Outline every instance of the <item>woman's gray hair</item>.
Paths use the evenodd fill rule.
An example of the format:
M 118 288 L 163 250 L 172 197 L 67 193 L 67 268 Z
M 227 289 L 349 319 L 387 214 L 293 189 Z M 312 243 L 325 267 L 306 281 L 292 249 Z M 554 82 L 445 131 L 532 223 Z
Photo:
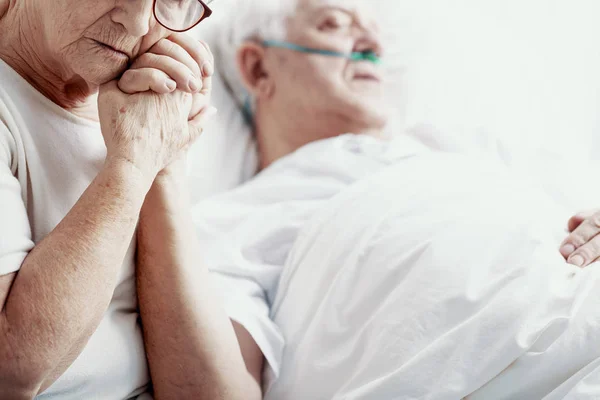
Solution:
M 284 40 L 287 34 L 286 25 L 287 18 L 295 12 L 298 0 L 231 0 L 228 4 L 228 15 L 223 22 L 223 29 L 216 44 L 215 53 L 219 64 L 218 68 L 226 84 L 241 107 L 249 100 L 247 91 L 244 86 L 236 63 L 237 51 L 244 42 L 250 40 Z

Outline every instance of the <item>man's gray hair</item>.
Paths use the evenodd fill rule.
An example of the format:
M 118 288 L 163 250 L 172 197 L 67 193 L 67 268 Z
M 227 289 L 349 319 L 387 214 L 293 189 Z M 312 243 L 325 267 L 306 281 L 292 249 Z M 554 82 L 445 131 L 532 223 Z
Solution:
M 223 29 L 216 44 L 215 53 L 219 63 L 218 67 L 224 81 L 231 91 L 236 100 L 242 108 L 248 98 L 248 94 L 243 84 L 237 67 L 236 58 L 238 49 L 247 40 L 284 40 L 287 34 L 286 25 L 287 18 L 296 10 L 298 0 L 231 0 L 228 4 L 228 15 L 223 22 Z

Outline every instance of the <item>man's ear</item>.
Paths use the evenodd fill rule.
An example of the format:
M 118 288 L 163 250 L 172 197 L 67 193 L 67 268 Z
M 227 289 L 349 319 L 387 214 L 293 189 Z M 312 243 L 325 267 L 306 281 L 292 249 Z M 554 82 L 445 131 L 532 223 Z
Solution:
M 271 96 L 273 92 L 273 82 L 265 64 L 266 51 L 264 47 L 256 43 L 248 41 L 242 44 L 237 53 L 237 64 L 240 75 L 245 86 L 252 96 L 256 98 L 263 98 Z

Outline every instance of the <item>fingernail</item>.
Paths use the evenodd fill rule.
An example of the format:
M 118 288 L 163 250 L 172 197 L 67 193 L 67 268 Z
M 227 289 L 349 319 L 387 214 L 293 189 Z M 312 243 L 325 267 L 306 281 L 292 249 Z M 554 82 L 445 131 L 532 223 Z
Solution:
M 561 254 L 566 257 L 570 256 L 575 250 L 575 247 L 571 244 L 566 244 L 562 246 L 560 250 Z
M 191 91 L 193 92 L 197 92 L 200 88 L 201 83 L 195 78 L 191 78 L 188 83 L 188 85 Z
M 176 82 L 172 80 L 168 80 L 165 84 L 165 85 L 169 91 L 171 91 L 175 90 L 176 86 Z
M 575 255 L 568 260 L 568 264 L 569 263 L 576 266 L 581 267 L 583 266 L 585 261 L 583 257 L 579 255 Z
M 209 62 L 205 62 L 202 66 L 202 72 L 204 76 L 209 77 L 207 76 L 212 76 L 214 72 L 214 68 L 213 64 Z

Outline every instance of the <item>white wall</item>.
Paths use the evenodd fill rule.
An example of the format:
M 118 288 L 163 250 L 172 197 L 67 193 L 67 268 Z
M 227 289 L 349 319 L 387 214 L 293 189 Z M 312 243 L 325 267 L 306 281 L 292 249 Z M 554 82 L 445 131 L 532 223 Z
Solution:
M 390 31 L 395 64 L 405 67 L 403 99 L 407 104 L 409 126 L 423 122 L 433 123 L 445 135 L 456 136 L 468 142 L 488 140 L 489 136 L 500 136 L 505 140 L 563 154 L 596 154 L 590 144 L 595 143 L 600 150 L 600 126 L 598 117 L 600 84 L 600 28 L 596 22 L 600 14 L 600 2 L 594 0 L 376 0 L 381 3 L 382 17 Z

